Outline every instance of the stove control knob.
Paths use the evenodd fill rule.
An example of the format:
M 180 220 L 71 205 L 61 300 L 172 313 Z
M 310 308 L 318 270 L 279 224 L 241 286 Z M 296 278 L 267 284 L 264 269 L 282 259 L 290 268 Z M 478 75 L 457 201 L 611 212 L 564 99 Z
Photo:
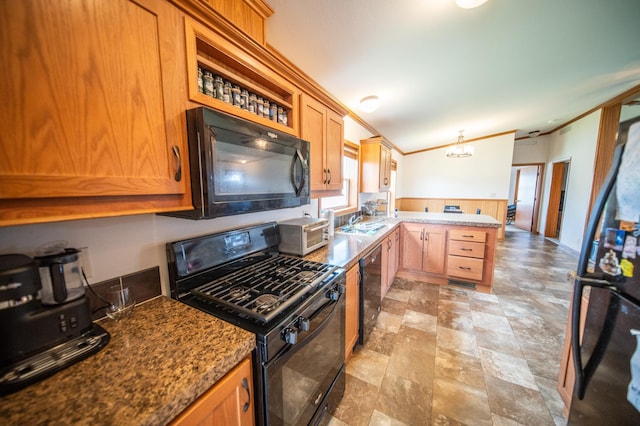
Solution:
M 339 291 L 334 289 L 335 290 L 332 290 L 328 291 L 327 296 L 331 301 L 338 301 L 340 297 L 340 295 Z
M 297 343 L 297 331 L 293 329 L 289 328 L 286 328 L 283 332 L 282 337 L 285 342 L 289 344 L 293 345 Z
M 308 331 L 310 327 L 310 320 L 302 317 L 300 317 L 298 321 L 298 329 L 301 331 Z

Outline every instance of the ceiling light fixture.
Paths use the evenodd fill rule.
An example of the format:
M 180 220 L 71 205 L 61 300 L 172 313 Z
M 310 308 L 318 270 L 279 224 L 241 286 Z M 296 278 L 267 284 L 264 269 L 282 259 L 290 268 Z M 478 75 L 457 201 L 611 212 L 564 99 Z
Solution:
M 528 135 L 530 138 L 534 138 L 538 136 L 540 134 L 540 130 L 534 130 L 536 131 L 532 131 L 528 133 Z
M 487 0 L 456 0 L 456 3 L 460 8 L 469 9 L 475 8 L 480 6 L 487 2 Z
M 450 158 L 464 158 L 473 156 L 474 149 L 472 146 L 468 146 L 464 141 L 463 130 L 460 130 L 457 142 L 446 151 L 446 156 Z
M 369 113 L 374 111 L 378 108 L 379 104 L 379 100 L 378 96 L 369 96 L 362 98 L 360 101 L 360 106 L 363 111 Z

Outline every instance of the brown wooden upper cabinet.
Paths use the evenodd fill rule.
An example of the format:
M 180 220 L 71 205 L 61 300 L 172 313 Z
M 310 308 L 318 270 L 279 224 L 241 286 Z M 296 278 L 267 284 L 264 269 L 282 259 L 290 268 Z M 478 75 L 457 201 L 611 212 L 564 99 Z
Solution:
M 185 56 L 181 17 L 169 3 L 159 0 L 116 0 L 101 2 L 52 2 L 45 0 L 25 0 L 6 3 L 0 16 L 1 41 L 3 48 L 3 71 L 0 76 L 0 92 L 4 95 L 0 107 L 0 153 L 0 226 L 88 217 L 184 209 L 191 206 L 188 179 L 184 103 L 175 98 L 185 92 L 182 60 Z
M 341 191 L 343 184 L 342 164 L 343 148 L 343 131 L 344 125 L 342 117 L 308 95 L 302 94 L 300 103 L 301 115 L 301 138 L 310 142 L 311 148 L 310 187 L 312 192 Z
M 374 137 L 367 139 L 361 140 L 361 152 L 360 156 L 361 160 L 360 171 L 360 192 L 370 193 L 390 191 L 391 181 L 391 149 L 384 144 L 381 137 Z

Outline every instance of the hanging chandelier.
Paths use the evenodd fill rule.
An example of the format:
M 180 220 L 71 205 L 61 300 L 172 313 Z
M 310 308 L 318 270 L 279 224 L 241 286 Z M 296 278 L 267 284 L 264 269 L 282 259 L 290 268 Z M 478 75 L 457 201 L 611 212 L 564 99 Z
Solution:
M 472 156 L 474 150 L 472 146 L 468 146 L 464 141 L 463 130 L 460 130 L 457 142 L 446 151 L 446 156 L 450 158 L 464 158 Z

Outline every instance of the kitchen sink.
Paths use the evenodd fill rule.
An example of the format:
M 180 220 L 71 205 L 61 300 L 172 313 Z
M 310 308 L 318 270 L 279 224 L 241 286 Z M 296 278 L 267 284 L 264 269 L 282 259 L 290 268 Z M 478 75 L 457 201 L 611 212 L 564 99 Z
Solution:
M 367 223 L 359 223 L 352 225 L 345 225 L 335 230 L 338 232 L 352 234 L 374 235 L 376 232 L 385 227 L 385 223 L 379 222 Z

